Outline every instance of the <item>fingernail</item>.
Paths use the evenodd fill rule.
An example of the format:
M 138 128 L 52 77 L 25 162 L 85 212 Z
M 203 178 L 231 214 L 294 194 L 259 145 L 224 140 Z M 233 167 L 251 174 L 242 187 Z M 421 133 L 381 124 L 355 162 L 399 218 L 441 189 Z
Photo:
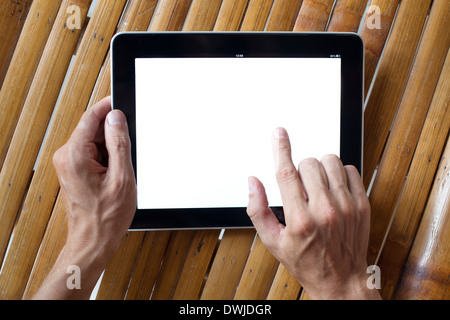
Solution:
M 274 130 L 273 134 L 275 138 L 279 139 L 287 136 L 286 130 L 283 128 L 278 128 Z
M 255 189 L 255 185 L 251 178 L 249 176 L 248 180 L 248 184 L 249 192 L 250 195 L 254 194 Z
M 108 124 L 111 125 L 120 125 L 125 123 L 125 118 L 122 112 L 118 111 L 112 111 L 108 114 L 107 118 Z

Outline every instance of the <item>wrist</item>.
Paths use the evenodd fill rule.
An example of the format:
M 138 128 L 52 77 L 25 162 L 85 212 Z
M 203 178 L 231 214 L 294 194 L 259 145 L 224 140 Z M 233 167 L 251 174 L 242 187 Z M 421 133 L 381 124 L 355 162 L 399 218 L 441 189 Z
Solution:
M 70 242 L 67 242 L 47 277 L 41 287 L 32 299 L 44 300 L 61 300 L 74 299 L 78 300 L 85 299 L 89 299 L 91 293 L 106 265 L 109 259 L 101 251 L 96 248 L 90 247 L 73 247 Z
M 361 274 L 349 278 L 344 281 L 338 283 L 334 282 L 326 284 L 320 288 L 315 287 L 310 289 L 306 286 L 305 288 L 311 300 L 380 300 L 381 298 L 377 289 L 370 289 L 367 285 L 367 274 Z

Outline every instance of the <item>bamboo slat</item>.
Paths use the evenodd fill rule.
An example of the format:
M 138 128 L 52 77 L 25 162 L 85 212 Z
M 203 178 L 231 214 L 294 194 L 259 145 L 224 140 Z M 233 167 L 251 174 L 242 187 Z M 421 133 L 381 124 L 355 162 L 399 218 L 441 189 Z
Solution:
M 237 31 L 240 27 L 248 4 L 248 0 L 223 0 L 223 2 L 218 15 L 217 20 L 214 27 L 214 31 Z
M 214 27 L 220 8 L 222 4 L 222 0 L 192 0 L 191 8 L 186 19 L 183 31 L 212 31 Z
M 120 245 L 109 262 L 105 270 L 97 295 L 96 299 L 103 300 L 123 300 L 126 295 L 131 276 L 134 270 L 137 255 L 139 254 L 144 237 L 144 232 L 130 232 L 125 236 Z
M 302 5 L 294 27 L 293 31 L 325 31 L 330 17 L 330 14 L 336 0 L 304 0 Z
M 265 30 L 268 31 L 292 31 L 301 6 L 303 1 L 304 0 L 275 0 L 271 11 L 269 16 Z
M 240 30 L 243 31 L 263 31 L 266 25 L 267 19 L 270 13 L 274 0 L 250 0 Z
M 300 283 L 296 280 L 282 264 L 279 264 L 278 269 L 275 275 L 275 277 L 269 291 L 267 298 L 269 300 L 293 300 L 298 298 L 300 293 L 301 287 Z
M 185 262 L 172 299 L 179 300 L 187 300 L 198 299 L 200 295 L 202 287 L 204 283 L 205 276 L 215 249 L 217 244 L 218 238 L 220 234 L 220 230 L 200 230 L 195 233 Z
M 440 159 L 450 127 L 450 51 L 449 52 L 434 96 L 411 164 L 406 182 L 394 212 L 394 218 L 389 233 L 377 264 L 383 272 L 381 292 L 384 299 L 391 299 L 393 295 L 404 264 L 406 260 L 418 228 Z
M 450 258 L 449 260 L 450 249 L 450 140 L 448 140 L 432 190 L 431 194 L 422 219 L 421 223 L 405 268 L 404 274 L 399 287 L 396 297 L 398 299 L 439 299 L 450 300 L 450 294 L 449 284 L 450 274 Z
M 52 159 L 54 152 L 64 144 L 78 122 L 86 107 L 114 31 L 125 5 L 126 0 L 106 0 L 98 3 L 81 43 L 64 87 L 45 143 L 39 160 L 12 239 L 10 252 L 6 257 L 0 279 L 0 292 L 6 298 L 20 298 L 23 292 L 47 224 L 53 206 L 58 192 L 58 181 L 53 168 Z
M 244 268 L 243 273 L 235 294 L 234 299 L 239 300 L 261 300 L 266 298 L 277 270 L 279 263 L 277 259 L 267 250 L 258 236 L 257 236 L 251 250 L 250 255 Z
M 163 232 L 146 232 L 139 257 L 138 258 L 134 272 L 127 292 L 126 299 L 129 300 L 148 300 L 152 293 L 166 250 L 171 234 L 168 230 Z
M 1 88 L 11 60 L 14 53 L 15 48 L 28 13 L 33 0 L 21 0 L 16 1 L 3 1 L 0 5 L 0 30 L 3 30 L 0 34 L 0 42 L 2 45 L 0 48 L 0 90 Z
M 377 12 L 368 14 L 365 19 L 361 33 L 361 37 L 363 38 L 365 46 L 365 65 L 364 94 L 367 95 L 372 82 L 373 77 L 384 47 L 386 40 L 391 29 L 392 23 L 399 4 L 399 0 L 371 0 L 369 8 L 375 6 L 379 9 L 379 13 Z M 373 14 L 379 14 L 380 29 L 376 28 L 371 24 L 371 20 L 378 19 Z
M 80 22 L 84 21 L 92 0 L 77 1 L 73 0 L 65 0 L 62 4 L 54 24 L 26 99 L 3 166 L 0 175 L 0 218 L 2 222 L 2 231 L 0 235 L 0 252 L 2 257 L 6 249 L 16 216 L 30 179 L 36 159 L 56 102 L 74 50 L 80 35 L 80 30 L 69 30 L 66 26 L 67 16 L 67 8 L 76 3 L 80 9 Z M 55 60 L 55 55 L 59 57 Z
M 192 0 L 160 0 L 159 2 L 150 26 L 150 31 L 160 31 L 164 30 L 177 31 L 181 31 L 183 27 L 185 20 L 191 5 Z
M 194 237 L 195 231 L 173 231 L 170 239 L 162 266 L 157 279 L 153 293 L 151 298 L 155 300 L 163 300 L 172 299 L 179 278 L 183 268 L 183 265 L 185 261 L 193 239 Z
M 395 113 L 400 102 L 415 54 L 417 45 L 419 41 L 431 2 L 430 0 L 419 1 L 411 0 L 403 0 L 400 4 L 395 22 L 384 53 L 365 111 L 364 122 L 364 159 L 363 178 L 365 187 L 368 188 L 382 153 Z
M 55 204 L 55 208 L 61 205 L 61 210 L 58 210 L 58 214 L 53 214 L 48 224 L 41 246 L 39 250 L 39 254 L 34 265 L 23 296 L 23 299 L 30 300 L 37 291 L 52 268 L 65 244 L 67 236 L 67 220 L 62 202 Z M 53 240 L 57 238 L 57 242 Z
M 234 230 L 226 230 L 217 251 L 200 299 L 209 300 L 229 300 L 233 298 L 235 293 L 236 288 L 241 276 L 255 236 L 255 232 L 253 229 L 241 230 L 240 229 Z
M 450 44 L 450 25 L 446 22 L 450 17 L 450 0 L 434 0 L 429 19 L 418 51 L 417 56 L 394 123 L 377 173 L 369 199 L 372 206 L 371 229 L 368 257 L 369 265 L 374 262 L 379 252 L 401 190 L 428 111 Z
M 31 7 L 13 55 L 10 65 L 0 92 L 0 134 L 0 168 L 2 166 L 9 144 L 14 132 L 24 102 L 43 51 L 62 0 L 35 0 Z
M 368 1 L 366 0 L 337 0 L 328 28 L 328 31 L 333 32 L 357 32 L 359 28 L 361 20 L 367 5 Z

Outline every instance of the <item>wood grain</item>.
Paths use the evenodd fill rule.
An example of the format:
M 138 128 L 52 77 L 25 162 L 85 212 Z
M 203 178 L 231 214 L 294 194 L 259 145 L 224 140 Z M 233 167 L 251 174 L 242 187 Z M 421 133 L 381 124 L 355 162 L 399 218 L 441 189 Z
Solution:
M 238 286 L 235 294 L 234 299 L 239 300 L 261 300 L 266 298 L 277 270 L 279 263 L 277 259 L 267 250 L 258 235 L 255 240 Z
M 59 207 L 58 214 L 53 214 L 50 219 L 37 257 L 31 273 L 22 299 L 27 300 L 31 299 L 37 291 L 52 268 L 65 244 L 67 236 L 67 220 L 65 211 L 62 204 L 64 203 L 60 202 L 55 205 L 55 209 Z
M 418 1 L 412 0 L 403 0 L 400 5 L 396 19 L 382 59 L 374 85 L 365 110 L 364 119 L 364 159 L 363 178 L 365 187 L 368 188 L 375 170 L 378 164 L 389 133 L 396 111 L 401 99 L 410 71 L 417 47 L 430 6 L 431 0 Z
M 337 0 L 328 28 L 328 32 L 357 32 L 359 28 L 362 17 L 364 14 L 368 1 L 366 0 Z
M 70 30 L 66 27 L 67 15 L 67 8 L 76 3 L 80 9 L 80 21 L 84 23 L 91 1 L 65 0 L 62 4 L 45 47 L 38 67 L 24 104 L 20 117 L 4 162 L 4 166 L 0 174 L 0 218 L 2 222 L 2 231 L 0 235 L 0 255 L 3 256 L 20 206 L 32 175 L 35 162 L 56 102 L 74 50 L 82 30 Z M 60 58 L 55 59 L 55 55 Z
M 265 31 L 292 31 L 299 11 L 302 4 L 303 0 L 275 0 L 266 25 Z
M 387 143 L 369 199 L 372 206 L 371 228 L 368 257 L 369 264 L 373 264 L 379 252 L 400 193 L 402 189 L 411 161 L 414 152 L 428 112 L 450 44 L 450 25 L 446 22 L 450 17 L 450 0 L 434 0 L 429 19 L 412 70 Z
M 380 28 L 378 29 L 373 27 L 370 23 L 372 19 L 378 19 L 374 15 L 378 12 L 368 12 L 363 25 L 361 36 L 364 42 L 365 46 L 364 94 L 366 96 L 372 83 L 372 80 L 375 72 L 389 33 L 391 29 L 393 20 L 399 4 L 399 0 L 372 0 L 370 3 L 370 7 L 375 6 L 379 9 L 379 16 Z
M 192 0 L 159 0 L 158 5 L 153 17 L 150 27 L 150 31 L 181 31 L 183 27 L 185 20 L 191 6 Z
M 300 293 L 301 285 L 289 272 L 282 264 L 279 264 L 278 269 L 276 273 L 271 287 L 270 288 L 267 298 L 269 300 L 291 300 L 298 299 Z
M 151 232 L 145 232 L 145 236 L 139 256 L 137 260 L 136 266 L 132 276 L 126 297 L 127 300 L 146 300 L 150 299 L 154 287 L 160 270 L 171 234 L 170 231 L 153 231 Z
M 295 24 L 293 30 L 294 31 L 325 31 L 330 17 L 330 14 L 336 0 L 304 0 Z
M 64 144 L 85 110 L 113 34 L 125 5 L 126 0 L 106 0 L 98 3 L 83 38 L 59 100 L 40 158 L 15 229 L 15 235 L 11 242 L 9 254 L 6 256 L 2 272 L 0 276 L 0 294 L 6 299 L 18 299 L 22 296 L 26 283 L 37 253 L 59 189 L 58 181 L 53 168 L 52 159 L 54 152 Z
M 255 237 L 255 230 L 251 229 L 243 230 L 235 229 L 226 230 L 219 246 L 212 265 L 204 288 L 202 292 L 201 299 L 208 300 L 231 300 L 234 296 L 235 292 L 249 254 L 251 246 Z
M 245 13 L 248 5 L 248 0 L 223 0 L 223 2 L 218 15 L 217 20 L 214 27 L 214 31 L 237 31 L 240 27 Z
M 32 5 L 16 47 L 10 65 L 0 92 L 0 134 L 0 166 L 1 168 L 5 157 L 25 100 L 35 72 L 37 68 L 42 54 L 62 0 L 35 0 Z
M 427 206 L 426 207 L 417 235 L 407 261 L 403 277 L 401 281 L 396 295 L 396 299 L 441 299 L 448 300 L 450 297 L 449 281 L 450 277 L 450 202 L 450 140 L 448 140 L 438 171 Z
M 274 0 L 250 0 L 240 30 L 243 31 L 263 31 L 266 25 L 268 16 L 269 16 Z
M 143 232 L 130 232 L 125 236 L 120 245 L 109 262 L 104 272 L 100 287 L 97 294 L 96 299 L 101 300 L 122 300 L 125 298 L 133 271 L 136 264 L 136 258 L 139 254 L 145 233 Z
M 394 218 L 386 241 L 377 264 L 383 272 L 381 293 L 384 299 L 391 299 L 393 295 L 416 233 L 432 186 L 435 175 L 450 127 L 450 52 L 449 52 L 438 84 L 411 164 L 406 181 L 393 214 Z
M 156 300 L 163 300 L 172 299 L 181 273 L 193 239 L 194 237 L 195 231 L 173 231 L 167 249 L 154 289 L 151 299 Z
M 201 293 L 207 271 L 211 263 L 211 259 L 216 248 L 218 238 L 220 234 L 220 230 L 198 230 L 195 233 L 191 244 L 173 296 L 173 300 L 197 300 Z
M 0 46 L 0 88 L 1 88 L 16 46 L 18 40 L 33 0 L 18 0 L 14 1 L 2 1 L 0 5 L 0 30 L 3 30 L 0 34 L 0 42 L 3 46 Z
M 214 27 L 220 8 L 222 4 L 222 0 L 193 0 L 190 10 L 186 19 L 183 31 L 212 31 Z

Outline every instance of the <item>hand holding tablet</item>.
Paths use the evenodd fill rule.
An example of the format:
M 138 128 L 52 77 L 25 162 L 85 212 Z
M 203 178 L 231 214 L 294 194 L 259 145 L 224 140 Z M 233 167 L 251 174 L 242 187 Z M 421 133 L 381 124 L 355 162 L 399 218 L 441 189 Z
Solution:
M 108 115 L 117 117 L 118 123 L 104 119 L 110 110 L 109 99 L 103 100 L 86 113 L 68 143 L 56 154 L 55 163 L 70 219 L 68 240 L 50 273 L 35 297 L 39 299 L 87 298 L 130 223 L 137 202 L 138 206 L 131 229 L 243 228 L 255 226 L 264 244 L 302 284 L 312 298 L 380 299 L 379 293 L 366 287 L 366 256 L 370 208 L 358 173 L 361 169 L 362 131 L 362 41 L 353 34 L 198 33 L 120 34 L 113 42 L 113 108 L 122 110 L 127 117 L 130 139 L 123 115 L 115 110 Z M 84 277 L 82 290 L 66 290 L 67 265 L 78 264 Z M 275 162 L 271 154 L 270 137 L 273 127 L 287 127 L 291 139 L 283 129 L 276 132 L 274 147 Z M 247 209 L 247 192 L 242 186 L 252 173 L 264 180 L 265 187 L 256 177 L 249 178 L 249 200 Z M 273 213 L 284 210 L 286 223 L 280 223 Z M 340 157 L 328 156 L 319 161 L 308 157 L 319 157 L 333 152 Z M 301 162 L 298 169 L 293 164 L 305 157 L 310 159 Z M 107 149 L 109 162 L 100 157 Z M 137 195 L 133 175 L 133 168 L 137 179 Z
M 249 178 L 249 201 L 247 210 L 263 242 L 272 253 L 302 284 L 312 299 L 380 299 L 378 291 L 368 289 L 365 258 L 367 249 L 370 208 L 360 177 L 355 167 L 349 166 L 344 167 L 336 156 L 326 156 L 319 162 L 315 159 L 307 159 L 301 162 L 297 170 L 291 159 L 292 150 L 287 132 L 280 128 L 273 137 L 274 154 L 277 166 L 277 180 L 286 214 L 286 225 L 279 223 L 268 206 L 267 196 L 261 182 L 253 177 Z M 69 141 L 55 154 L 55 167 L 59 178 L 68 215 L 69 232 L 66 243 L 50 273 L 34 297 L 36 299 L 75 299 L 87 298 L 130 224 L 136 205 L 136 188 L 130 156 L 131 152 L 126 119 L 120 111 L 110 111 L 110 99 L 104 99 L 86 112 Z M 81 290 L 71 290 L 67 285 L 67 268 L 75 265 L 83 274 L 83 285 Z

